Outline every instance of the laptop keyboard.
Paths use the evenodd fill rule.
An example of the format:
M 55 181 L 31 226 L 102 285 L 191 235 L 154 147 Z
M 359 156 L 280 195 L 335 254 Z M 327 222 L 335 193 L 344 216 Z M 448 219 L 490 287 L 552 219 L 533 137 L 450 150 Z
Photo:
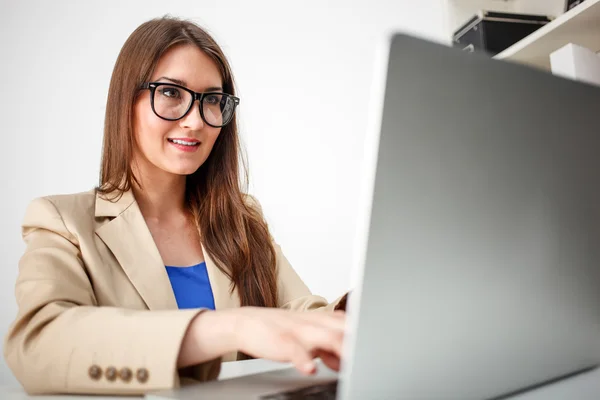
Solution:
M 335 400 L 337 391 L 337 381 L 325 384 L 321 384 L 283 392 L 266 395 L 259 398 L 262 400 L 294 400 L 303 399 L 326 400 Z

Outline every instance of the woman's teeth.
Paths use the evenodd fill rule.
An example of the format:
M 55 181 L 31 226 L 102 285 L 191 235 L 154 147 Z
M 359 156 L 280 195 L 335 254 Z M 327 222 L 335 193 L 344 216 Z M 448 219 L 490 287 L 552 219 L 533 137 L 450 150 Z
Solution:
M 169 139 L 169 141 L 174 142 L 172 143 L 188 146 L 195 146 L 199 144 L 199 142 L 189 142 L 181 140 L 173 139 Z

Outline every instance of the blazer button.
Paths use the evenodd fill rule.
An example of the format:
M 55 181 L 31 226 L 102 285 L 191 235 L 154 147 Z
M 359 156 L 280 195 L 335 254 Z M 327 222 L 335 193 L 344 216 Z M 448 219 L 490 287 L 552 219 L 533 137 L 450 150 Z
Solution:
M 119 373 L 120 378 L 125 382 L 129 382 L 130 381 L 132 377 L 132 373 L 131 369 L 127 368 L 122 368 Z
M 147 369 L 145 368 L 139 368 L 136 373 L 136 377 L 139 382 L 141 383 L 145 383 L 147 382 L 149 377 L 149 373 Z
M 117 371 L 115 367 L 108 367 L 105 372 L 105 376 L 108 381 L 115 381 L 117 377 L 118 374 Z
M 88 372 L 90 378 L 94 380 L 98 380 L 101 378 L 102 374 L 102 370 L 99 366 L 95 365 L 93 365 L 89 367 Z

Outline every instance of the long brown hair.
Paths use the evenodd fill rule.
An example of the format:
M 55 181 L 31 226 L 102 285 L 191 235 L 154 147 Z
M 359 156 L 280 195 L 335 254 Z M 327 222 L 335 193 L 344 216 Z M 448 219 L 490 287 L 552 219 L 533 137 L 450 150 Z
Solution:
M 247 168 L 242 158 L 236 120 L 223 127 L 207 160 L 196 172 L 186 178 L 186 200 L 200 232 L 204 247 L 217 265 L 232 281 L 231 291 L 238 289 L 241 305 L 277 307 L 276 264 L 276 255 L 268 228 L 259 209 L 248 201 L 244 194 L 248 181 Z M 221 72 L 224 93 L 235 94 L 233 75 L 226 57 L 214 39 L 203 29 L 192 22 L 171 17 L 164 17 L 144 22 L 127 39 L 116 61 L 110 83 L 106 109 L 99 192 L 103 194 L 120 194 L 131 189 L 133 183 L 138 183 L 133 173 L 131 164 L 135 142 L 132 121 L 134 106 L 141 85 L 149 80 L 161 56 L 171 47 L 182 44 L 193 44 L 214 60 Z M 243 180 L 240 175 L 240 160 L 244 169 Z

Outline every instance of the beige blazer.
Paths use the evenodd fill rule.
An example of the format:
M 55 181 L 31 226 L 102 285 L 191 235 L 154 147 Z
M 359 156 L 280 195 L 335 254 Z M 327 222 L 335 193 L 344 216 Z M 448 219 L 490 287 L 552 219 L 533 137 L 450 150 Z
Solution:
M 105 200 L 93 190 L 85 193 L 38 198 L 29 203 L 21 231 L 27 247 L 19 263 L 19 272 L 15 290 L 18 307 L 18 314 L 5 339 L 4 354 L 6 361 L 27 392 L 33 394 L 48 393 L 138 394 L 180 386 L 183 377 L 204 380 L 214 379 L 219 375 L 221 361 L 236 360 L 237 353 L 184 370 L 178 370 L 176 364 L 181 341 L 191 320 L 202 310 L 178 310 L 166 269 L 132 192 L 126 192 L 116 203 Z M 331 304 L 321 297 L 313 295 L 287 261 L 279 246 L 275 245 L 277 258 L 279 307 L 296 310 L 333 309 L 337 301 Z M 230 294 L 230 279 L 215 266 L 208 253 L 203 251 L 217 309 L 240 307 L 237 290 Z

